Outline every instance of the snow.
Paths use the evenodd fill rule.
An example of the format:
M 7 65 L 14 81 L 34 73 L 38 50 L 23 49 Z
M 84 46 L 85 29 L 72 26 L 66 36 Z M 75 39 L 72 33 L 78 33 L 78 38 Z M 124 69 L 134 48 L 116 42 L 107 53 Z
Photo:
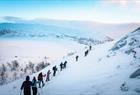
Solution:
M 66 52 L 66 48 L 65 48 L 59 44 L 55 43 L 51 43 L 46 41 L 46 42 L 29 41 L 28 41 L 0 41 L 1 46 L 0 48 L 1 56 L 18 56 L 29 57 L 27 56 L 31 57 L 29 56 L 35 57 L 33 56 L 38 57 L 42 56 L 41 57 L 47 56 L 53 58 L 58 58 L 60 56 L 64 55 Z M 52 53 L 53 50 L 56 53 Z M 57 49 L 55 48 L 57 45 Z M 5 52 L 6 51 L 8 52 Z M 60 55 L 61 54 L 63 55 Z
M 83 51 L 79 52 L 79 61 L 75 63 L 75 56 L 70 56 L 65 58 L 68 62 L 68 64 L 67 68 L 62 71 L 57 73 L 56 77 L 52 77 L 50 82 L 46 83 L 46 85 L 41 89 L 39 89 L 39 93 L 41 93 L 41 95 L 139 95 L 138 90 L 140 89 L 139 87 L 140 85 L 138 84 L 140 80 L 138 79 L 130 79 L 129 77 L 130 73 L 134 70 L 136 65 L 130 65 L 130 62 L 133 62 L 133 58 L 130 56 L 126 54 L 119 52 L 113 56 L 107 57 L 109 50 L 114 44 L 114 42 L 110 42 L 102 45 L 98 45 L 93 47 L 92 51 L 90 51 L 88 56 L 84 58 L 84 48 Z M 20 91 L 20 87 L 24 79 L 20 79 L 12 83 L 0 87 L 0 95 L 19 95 Z M 128 91 L 124 92 L 120 90 L 121 85 L 125 82 L 129 86 Z M 45 68 L 42 72 L 46 74 L 47 70 L 52 68 L 52 66 Z M 56 61 L 53 65 L 56 64 L 58 65 L 61 61 L 64 61 L 64 58 Z M 31 75 L 31 80 L 33 76 L 37 76 L 38 73 Z
M 58 71 L 55 77 L 53 77 L 51 72 L 51 81 L 47 82 L 43 88 L 38 88 L 38 93 L 42 95 L 140 95 L 140 75 L 135 78 L 130 78 L 130 75 L 138 69 L 140 65 L 139 44 L 140 40 L 139 29 L 136 30 L 136 31 L 129 34 L 120 39 L 117 34 L 117 39 L 111 42 L 109 42 L 92 46 L 92 49 L 86 57 L 84 55 L 85 51 L 90 47 L 80 44 L 75 41 L 63 38 L 64 39 L 58 39 L 54 37 L 49 37 L 45 40 L 46 39 L 38 39 L 40 40 L 32 39 L 4 39 L 0 39 L 0 45 L 1 43 L 0 50 L 1 54 L 0 55 L 0 61 L 2 64 L 5 63 L 10 62 L 14 59 L 18 60 L 23 67 L 30 61 L 37 63 L 43 60 L 46 55 L 47 59 L 51 64 L 42 70 L 31 75 L 30 76 L 31 81 L 34 76 L 37 77 L 40 72 L 46 74 L 49 69 L 52 73 L 52 67 L 56 65 L 58 67 Z M 20 95 L 20 89 L 22 82 L 26 79 L 23 77 L 2 86 L 0 86 L 0 95 Z M 58 65 L 66 60 L 68 61 L 67 68 L 61 71 L 60 70 Z M 75 28 L 78 26 L 69 26 L 69 23 L 65 25 L 60 25 L 62 29 L 67 26 L 66 30 L 72 27 Z M 78 54 L 79 59 L 77 63 L 75 58 Z M 104 32 L 110 35 L 113 35 L 113 32 Z M 96 37 L 100 40 L 100 35 Z M 133 50 L 137 53 L 133 54 L 132 50 Z M 74 35 L 74 32 L 71 33 L 71 37 L 73 33 Z M 15 56 L 19 56 L 16 59 Z M 135 43 L 135 39 L 137 40 Z M 45 77 L 44 80 L 45 82 Z M 22 94 L 23 95 L 23 91 Z
M 127 34 L 127 33 L 132 31 L 140 25 L 139 23 L 121 24 L 107 24 L 94 22 L 86 21 L 73 21 L 49 20 L 50 19 L 44 20 L 46 19 L 38 20 L 39 19 L 31 20 L 25 20 L 17 18 L 17 20 L 9 22 L 8 21 L 6 22 L 0 23 L 0 30 L 7 29 L 13 31 L 10 33 L 5 33 L 5 35 L 1 34 L 1 38 L 10 38 L 8 37 L 15 38 L 19 38 L 19 37 L 23 39 L 25 38 L 32 39 L 36 39 L 34 38 L 41 39 L 45 39 L 49 36 L 52 35 L 50 36 L 60 35 L 58 36 L 65 35 L 74 36 L 83 38 L 92 38 L 98 40 L 98 39 L 102 40 L 106 39 L 106 36 L 116 39 L 117 38 L 123 37 L 123 35 Z M 12 18 L 11 16 L 10 18 Z M 15 17 L 14 18 L 15 20 Z
M 53 60 L 55 60 L 61 58 L 66 54 L 71 52 L 75 52 L 77 49 L 75 48 L 75 44 L 77 44 L 76 42 L 72 41 L 67 41 L 67 44 L 66 41 L 56 40 L 58 41 L 50 41 L 44 40 L 46 41 L 29 40 L 0 40 L 0 44 L 1 44 L 0 48 L 1 56 L 0 54 L 1 59 L 4 59 L 2 58 L 3 56 L 6 60 L 6 62 L 8 58 L 6 57 L 12 57 L 11 59 L 15 57 L 15 56 L 19 56 L 18 57 L 23 59 L 26 58 L 24 59 L 30 58 L 32 59 L 33 58 L 35 59 L 44 58 L 45 56 L 49 58 L 48 59 L 52 61 Z M 84 45 L 80 45 L 79 43 L 79 47 L 81 47 L 83 46 L 84 49 Z M 3 64 L 2 60 L 1 60 L 1 61 Z M 36 59 L 35 61 L 37 61 Z

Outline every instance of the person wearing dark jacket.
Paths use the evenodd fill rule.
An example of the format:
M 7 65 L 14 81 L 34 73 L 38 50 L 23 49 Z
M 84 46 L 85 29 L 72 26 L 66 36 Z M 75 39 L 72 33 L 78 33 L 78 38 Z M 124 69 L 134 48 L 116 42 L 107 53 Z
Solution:
M 66 68 L 67 62 L 66 60 L 64 63 L 64 68 Z
M 79 56 L 77 54 L 76 59 L 77 62 L 79 57 Z
M 57 67 L 55 66 L 52 68 L 53 72 L 53 76 L 55 76 L 56 75 Z
M 50 77 L 51 71 L 49 69 L 47 72 L 46 82 L 49 81 L 50 81 Z
M 45 84 L 43 80 L 43 76 L 44 77 L 47 75 L 43 75 L 42 72 L 41 73 L 40 72 L 38 76 L 39 88 L 41 88 L 41 81 L 42 83 L 42 88 Z
M 63 63 L 61 61 L 60 65 L 60 69 L 62 72 L 63 67 Z
M 85 57 L 88 55 L 89 51 L 90 50 L 86 50 L 85 53 Z
M 22 83 L 21 90 L 25 89 L 24 90 L 24 95 L 31 95 L 31 90 L 32 82 L 30 81 L 30 77 L 28 76 L 26 76 L 26 80 Z
M 89 47 L 89 50 L 93 49 L 92 48 L 91 44 Z

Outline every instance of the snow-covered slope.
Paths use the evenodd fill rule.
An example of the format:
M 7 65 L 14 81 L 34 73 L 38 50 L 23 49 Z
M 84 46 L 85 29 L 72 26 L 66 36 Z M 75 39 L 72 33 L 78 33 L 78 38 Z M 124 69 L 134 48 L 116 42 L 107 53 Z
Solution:
M 7 66 L 6 70 L 10 73 L 4 75 L 4 77 L 9 76 L 11 72 L 18 80 L 7 84 L 0 87 L 0 95 L 19 95 L 20 91 L 20 87 L 24 79 L 19 77 L 23 77 L 21 72 L 25 69 L 26 73 L 24 75 L 30 74 L 32 80 L 33 76 L 37 76 L 39 72 L 34 72 L 30 73 L 32 65 L 31 63 L 35 64 L 37 66 L 41 66 L 37 63 L 45 63 L 46 58 L 51 57 L 55 59 L 51 61 L 51 64 L 41 71 L 45 73 L 55 65 L 59 68 L 60 62 L 67 60 L 68 64 L 67 68 L 60 72 L 59 70 L 56 77 L 52 77 L 51 81 L 47 83 L 44 88 L 38 90 L 41 95 L 104 95 L 140 95 L 139 75 L 140 49 L 140 28 L 136 29 L 135 31 L 128 34 L 120 40 L 118 41 L 109 42 L 112 38 L 116 39 L 131 31 L 139 25 L 137 24 L 120 24 L 116 25 L 108 24 L 103 24 L 90 22 L 72 21 L 57 21 L 53 20 L 42 21 L 38 20 L 28 21 L 21 20 L 18 18 L 13 18 L 17 20 L 15 22 L 3 23 L 0 24 L 0 53 L 0 61 L 4 71 L 6 66 Z M 92 43 L 94 45 L 88 56 L 84 58 L 84 52 L 89 48 L 82 44 L 88 45 Z M 13 63 L 19 68 L 9 68 L 12 66 L 8 63 Z M 79 61 L 75 63 L 75 56 L 79 54 Z M 12 69 L 17 69 L 19 76 L 14 70 Z M 17 60 L 21 64 L 17 65 Z M 9 65 L 5 65 L 6 62 Z M 29 68 L 29 71 L 25 68 Z M 105 41 L 109 43 L 104 43 Z M 2 69 L 0 69 L 1 74 Z M 137 73 L 134 72 L 137 70 Z M 27 65 L 29 62 L 29 66 Z M 131 79 L 133 75 L 133 79 Z M 2 80 L 1 76 L 0 80 Z
M 86 49 L 82 49 L 72 56 L 68 56 L 63 59 L 58 60 L 54 62 L 54 64 L 42 70 L 43 73 L 46 73 L 48 69 L 52 69 L 52 66 L 57 65 L 59 69 L 59 65 L 62 60 L 63 61 L 67 60 L 68 64 L 67 68 L 62 71 L 58 70 L 56 77 L 51 77 L 51 81 L 47 82 L 45 86 L 41 89 L 37 89 L 41 95 L 139 95 L 140 93 L 140 81 L 139 77 L 134 78 L 134 79 L 130 78 L 130 76 L 135 70 L 139 68 L 140 63 L 139 54 L 135 57 L 133 57 L 133 55 L 126 53 L 125 52 L 133 47 L 133 49 L 137 52 L 135 49 L 138 49 L 137 45 L 139 45 L 139 41 L 140 36 L 139 31 L 139 27 L 138 29 L 131 33 L 127 35 L 127 37 L 128 38 L 124 37 L 126 39 L 122 39 L 116 43 L 115 44 L 116 41 L 94 46 L 90 52 L 89 53 L 87 57 L 84 57 L 84 53 Z M 0 87 L 0 95 L 19 95 L 20 91 L 20 87 L 24 79 L 20 79 L 10 84 Z M 119 44 L 119 47 L 122 41 L 127 41 L 128 44 L 124 45 L 122 48 L 114 49 L 114 47 L 118 47 Z M 77 63 L 75 60 L 75 56 L 79 54 L 79 60 Z M 39 72 L 38 73 L 31 75 L 31 80 L 33 76 L 37 76 Z M 136 39 L 138 43 L 136 45 L 135 42 Z M 135 37 L 134 44 L 132 41 Z M 129 43 L 132 42 L 130 46 Z
M 111 50 L 114 51 L 120 51 L 128 54 L 132 54 L 134 58 L 140 58 L 140 27 L 138 28 L 132 32 L 128 34 L 117 42 L 113 47 Z
M 5 85 L 3 84 L 8 83 L 20 78 L 26 75 L 31 74 L 35 72 L 37 72 L 43 68 L 47 66 L 47 64 L 53 64 L 54 61 L 58 59 L 72 54 L 76 52 L 78 49 L 77 47 L 85 48 L 83 47 L 86 45 L 79 44 L 77 45 L 77 42 L 68 40 L 58 40 L 55 39 L 51 40 L 47 40 L 43 41 L 37 40 L 0 40 L 0 53 L 1 51 L 0 58 L 0 76 L 4 70 L 4 75 L 5 79 L 3 81 L 0 77 L 0 85 Z M 45 65 L 43 66 L 43 63 Z M 75 46 L 76 44 L 76 48 Z

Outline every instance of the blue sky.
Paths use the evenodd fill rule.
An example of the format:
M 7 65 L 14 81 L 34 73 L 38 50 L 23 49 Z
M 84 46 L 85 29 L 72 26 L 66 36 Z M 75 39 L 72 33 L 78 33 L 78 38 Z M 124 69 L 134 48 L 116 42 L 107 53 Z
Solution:
M 109 23 L 125 23 L 136 22 L 140 22 L 140 0 L 0 0 L 0 17 L 9 16 L 19 17 L 27 19 L 44 18 L 49 19 L 53 19 L 72 20 L 84 20 L 100 22 Z

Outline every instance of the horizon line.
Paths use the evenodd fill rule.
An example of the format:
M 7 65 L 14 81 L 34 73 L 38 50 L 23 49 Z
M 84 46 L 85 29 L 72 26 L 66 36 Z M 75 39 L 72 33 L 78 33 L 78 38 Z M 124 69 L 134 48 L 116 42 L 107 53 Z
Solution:
M 89 22 L 90 24 L 90 22 L 94 23 L 107 24 L 140 24 L 140 22 L 115 22 L 113 23 L 108 21 L 108 22 L 97 21 L 93 20 L 89 20 L 83 19 L 84 20 L 78 19 L 62 19 L 50 18 L 46 17 L 48 18 L 43 17 L 29 18 L 24 17 L 12 16 L 0 16 L 0 23 L 3 22 L 3 23 L 6 22 L 4 23 L 8 22 L 9 19 L 9 23 L 11 20 L 11 22 L 15 22 L 18 21 L 16 22 L 29 21 L 42 20 L 46 21 L 45 20 L 59 21 L 69 21 L 82 22 Z M 2 21 L 3 20 L 5 21 Z

